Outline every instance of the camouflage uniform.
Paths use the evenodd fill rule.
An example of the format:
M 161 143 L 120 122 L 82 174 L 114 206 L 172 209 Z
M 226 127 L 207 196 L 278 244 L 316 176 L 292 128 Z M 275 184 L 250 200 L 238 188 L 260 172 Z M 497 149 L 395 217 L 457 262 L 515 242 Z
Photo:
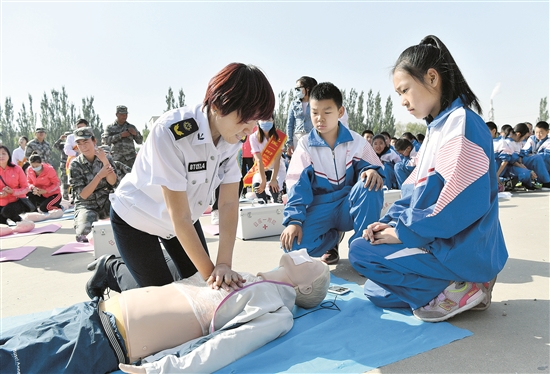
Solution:
M 96 156 L 91 164 L 81 153 L 71 162 L 69 169 L 69 182 L 72 187 L 75 200 L 75 205 L 74 226 L 77 236 L 90 234 L 92 227 L 92 223 L 100 219 L 108 218 L 110 209 L 109 194 L 113 192 L 119 181 L 118 176 L 115 185 L 111 186 L 105 178 L 101 180 L 93 193 L 86 199 L 80 197 L 81 192 L 93 179 L 100 171 L 103 167 L 103 164 Z M 111 157 L 107 156 L 112 167 L 115 168 L 115 163 Z
M 136 152 L 134 144 L 134 140 L 138 144 L 143 144 L 143 137 L 134 125 L 126 122 L 122 125 L 120 125 L 115 121 L 112 125 L 108 126 L 102 136 L 102 142 L 107 145 L 111 146 L 111 152 L 114 160 L 122 162 L 131 168 L 135 162 L 136 156 Z M 127 137 L 122 137 L 121 133 L 129 129 L 132 129 L 136 131 L 137 135 L 135 136 L 131 135 Z
M 28 142 L 25 152 L 25 156 L 28 160 L 33 152 L 37 154 L 41 157 L 43 163 L 44 162 L 50 164 L 51 160 L 50 161 L 51 147 L 47 141 L 39 142 L 36 138 Z
M 68 196 L 69 187 L 68 178 L 66 170 L 66 164 L 68 156 L 64 151 L 65 141 L 60 138 L 54 144 L 54 148 L 60 150 L 61 157 L 59 167 L 61 178 L 60 178 L 62 190 L 63 199 L 69 200 L 69 194 Z M 71 134 L 73 132 L 66 132 L 65 135 Z
M 121 181 L 123 177 L 127 174 L 131 172 L 131 167 L 130 167 L 123 163 L 119 161 L 114 161 L 115 167 L 115 171 L 117 175 L 118 181 Z M 112 156 L 111 154 L 111 150 L 110 146 L 106 145 L 102 145 L 97 148 L 99 148 L 103 149 L 108 156 Z

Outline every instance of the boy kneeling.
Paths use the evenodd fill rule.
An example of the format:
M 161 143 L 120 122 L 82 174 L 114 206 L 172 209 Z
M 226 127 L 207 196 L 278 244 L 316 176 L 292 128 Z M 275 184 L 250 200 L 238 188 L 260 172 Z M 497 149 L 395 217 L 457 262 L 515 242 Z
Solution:
M 310 111 L 314 129 L 296 145 L 287 173 L 286 183 L 288 192 L 288 201 L 284 211 L 283 225 L 286 227 L 280 237 L 282 248 L 286 251 L 306 248 L 310 256 L 321 257 L 321 261 L 334 265 L 339 260 L 338 245 L 345 231 L 355 230 L 349 242 L 361 236 L 367 225 L 378 221 L 383 203 L 382 178 L 383 171 L 382 164 L 372 148 L 363 137 L 340 124 L 339 119 L 343 114 L 342 95 L 339 89 L 331 83 L 320 83 L 313 88 L 310 94 Z

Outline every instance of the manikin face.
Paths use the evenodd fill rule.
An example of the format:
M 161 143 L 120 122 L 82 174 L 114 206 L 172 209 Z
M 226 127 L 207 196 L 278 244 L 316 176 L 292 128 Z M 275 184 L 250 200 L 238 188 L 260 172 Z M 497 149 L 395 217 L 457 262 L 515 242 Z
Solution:
M 310 287 L 315 280 L 323 273 L 325 265 L 319 260 L 311 258 L 305 249 L 301 249 L 301 250 L 289 252 L 281 256 L 279 266 L 279 270 L 283 270 L 291 281 L 293 285 L 298 286 L 300 289 Z
M 541 128 L 537 127 L 535 127 L 535 135 L 538 140 L 542 140 L 543 139 L 548 135 L 548 131 L 545 130 Z
M 374 140 L 372 145 L 374 150 L 377 154 L 380 154 L 384 149 L 386 145 L 385 141 L 382 139 L 378 138 Z
M 314 100 L 310 100 L 310 112 L 313 125 L 318 132 L 322 135 L 328 135 L 338 131 L 338 126 L 339 118 L 343 115 L 344 107 L 338 108 L 334 100 Z
M 402 70 L 395 70 L 393 77 L 394 88 L 401 98 L 401 105 L 406 107 L 410 114 L 418 119 L 422 119 L 430 115 L 434 118 L 440 113 L 440 95 L 436 89 L 436 80 L 439 77 L 434 77 L 429 73 L 434 69 L 429 69 L 424 78 L 426 84 L 422 84 L 416 80 L 409 74 Z
M 220 111 L 214 108 L 210 110 L 212 114 L 209 116 L 210 124 L 213 139 L 216 143 L 219 135 L 227 142 L 231 144 L 235 144 L 241 141 L 242 138 L 251 134 L 252 134 L 254 128 L 257 124 L 257 120 L 251 120 L 247 122 L 242 122 L 236 110 L 224 116 L 220 116 Z

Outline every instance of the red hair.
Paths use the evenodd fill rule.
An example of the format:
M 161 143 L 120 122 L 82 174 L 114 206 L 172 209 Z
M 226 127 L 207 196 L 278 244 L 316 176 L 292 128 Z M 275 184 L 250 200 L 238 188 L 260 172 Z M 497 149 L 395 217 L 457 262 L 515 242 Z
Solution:
M 275 96 L 272 88 L 269 82 L 260 69 L 252 65 L 247 65 L 240 63 L 231 63 L 225 67 L 210 80 L 203 102 L 203 107 L 210 107 L 213 105 L 219 110 L 221 115 L 224 116 L 236 110 L 241 122 L 247 122 L 251 120 L 269 120 L 272 116 L 275 105 Z

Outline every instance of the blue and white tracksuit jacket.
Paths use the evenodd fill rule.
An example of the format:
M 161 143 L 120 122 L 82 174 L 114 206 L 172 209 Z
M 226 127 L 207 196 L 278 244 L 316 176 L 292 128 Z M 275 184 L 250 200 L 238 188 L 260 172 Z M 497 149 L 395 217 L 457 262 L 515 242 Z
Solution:
M 533 155 L 538 154 L 543 158 L 546 168 L 550 173 L 550 138 L 547 136 L 539 141 L 534 134 L 528 138 L 523 148 L 524 155 Z
M 312 131 L 300 140 L 294 152 L 288 169 L 286 182 L 288 194 L 288 201 L 284 211 L 283 225 L 295 224 L 302 226 L 303 236 L 301 244 L 293 243 L 293 250 L 306 248 L 311 256 L 320 256 L 338 244 L 339 235 L 338 231 L 347 231 L 354 229 L 355 233 L 351 240 L 361 236 L 363 229 L 369 224 L 379 219 L 383 201 L 383 190 L 373 191 L 363 187 L 364 182 L 360 180 L 361 173 L 369 169 L 373 169 L 383 176 L 383 167 L 372 147 L 363 137 L 339 124 L 338 138 L 332 150 L 316 131 Z
M 498 188 L 491 135 L 482 118 L 464 106 L 460 99 L 456 99 L 451 106 L 440 113 L 428 126 L 428 134 L 419 153 L 416 167 L 402 187 L 402 198 L 394 204 L 380 221 L 394 226 L 396 234 L 402 244 L 385 245 L 372 245 L 363 238 L 358 239 L 351 244 L 349 258 L 354 268 L 382 288 L 387 293 L 377 293 L 371 300 L 376 303 L 381 295 L 388 299 L 399 299 L 414 310 L 427 304 L 448 286 L 449 281 L 487 282 L 496 276 L 503 268 L 508 256 L 498 216 Z M 377 305 L 385 306 L 383 301 Z

